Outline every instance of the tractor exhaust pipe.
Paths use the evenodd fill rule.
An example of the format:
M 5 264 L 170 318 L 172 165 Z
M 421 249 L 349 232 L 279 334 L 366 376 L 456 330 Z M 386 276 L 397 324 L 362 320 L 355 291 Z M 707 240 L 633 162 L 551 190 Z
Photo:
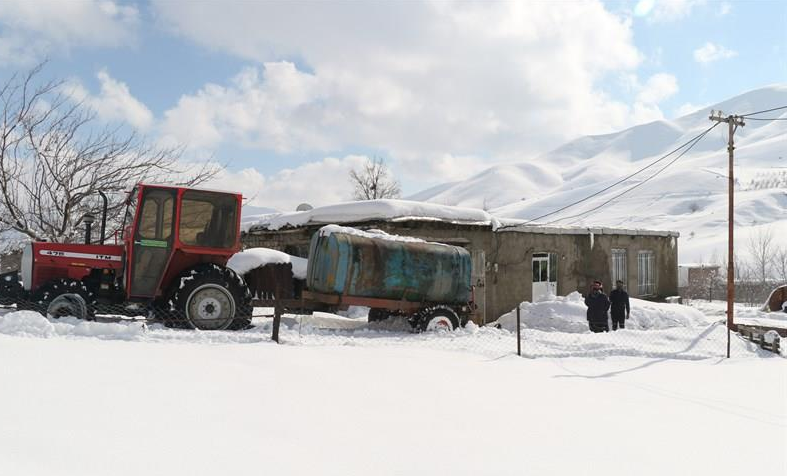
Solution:
M 107 216 L 108 202 L 107 196 L 105 195 L 103 191 L 99 190 L 98 192 L 101 196 L 103 200 L 102 218 L 101 222 L 100 235 L 100 244 L 104 245 L 105 239 L 105 233 Z
M 92 224 L 95 218 L 92 214 L 88 212 L 83 215 L 83 220 L 85 224 L 85 244 L 91 244 L 91 232 Z

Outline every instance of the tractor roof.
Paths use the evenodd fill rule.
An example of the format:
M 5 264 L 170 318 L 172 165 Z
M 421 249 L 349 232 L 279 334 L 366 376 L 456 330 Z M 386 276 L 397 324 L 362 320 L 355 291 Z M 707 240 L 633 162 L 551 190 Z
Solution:
M 138 183 L 137 187 L 163 188 L 176 189 L 189 190 L 202 191 L 206 192 L 228 194 L 241 196 L 242 194 L 239 192 L 230 191 L 187 186 L 181 185 L 168 184 L 148 183 Z

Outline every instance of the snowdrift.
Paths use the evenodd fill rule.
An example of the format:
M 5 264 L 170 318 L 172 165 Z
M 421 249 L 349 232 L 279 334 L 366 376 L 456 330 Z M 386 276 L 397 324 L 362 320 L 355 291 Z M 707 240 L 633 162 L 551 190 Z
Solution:
M 520 316 L 522 328 L 551 332 L 574 333 L 589 333 L 586 317 L 586 308 L 583 297 L 576 291 L 566 296 L 556 296 L 551 300 L 533 303 L 527 302 L 520 303 Z M 656 303 L 638 299 L 630 298 L 631 316 L 626 322 L 626 328 L 634 330 L 656 330 L 677 327 L 690 327 L 705 326 L 717 320 L 706 316 L 697 309 L 677 304 Z M 515 309 L 505 314 L 492 324 L 510 331 L 516 331 L 516 314 Z

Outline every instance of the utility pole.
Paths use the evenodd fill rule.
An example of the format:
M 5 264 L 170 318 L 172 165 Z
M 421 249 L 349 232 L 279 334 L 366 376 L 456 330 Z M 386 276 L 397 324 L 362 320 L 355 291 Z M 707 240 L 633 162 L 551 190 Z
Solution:
M 728 258 L 727 281 L 727 358 L 730 358 L 730 332 L 736 328 L 733 321 L 734 311 L 733 312 L 735 292 L 734 283 L 734 162 L 734 134 L 739 126 L 746 126 L 742 116 L 730 115 L 724 117 L 722 111 L 712 111 L 708 119 L 719 123 L 724 122 L 728 124 L 728 154 L 729 158 L 728 187 Z

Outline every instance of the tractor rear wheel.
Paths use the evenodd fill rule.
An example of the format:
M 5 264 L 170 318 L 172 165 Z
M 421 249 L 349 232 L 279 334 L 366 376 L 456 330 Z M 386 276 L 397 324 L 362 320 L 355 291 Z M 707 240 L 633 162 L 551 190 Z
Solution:
M 232 270 L 212 264 L 206 264 L 194 268 L 184 273 L 178 281 L 179 287 L 174 293 L 172 301 L 176 311 L 181 315 L 188 327 L 203 330 L 245 329 L 250 325 L 252 312 L 251 303 L 251 296 L 242 279 Z
M 38 312 L 45 316 L 50 315 L 49 309 L 51 304 L 55 303 L 58 297 L 65 295 L 77 295 L 81 297 L 85 304 L 84 313 L 82 313 L 79 305 L 75 304 L 75 309 L 80 313 L 74 317 L 89 319 L 94 315 L 96 301 L 94 293 L 81 281 L 67 278 L 60 278 L 48 282 L 41 286 L 34 292 L 31 298 L 31 307 Z M 51 313 L 51 317 L 60 317 L 61 314 L 55 313 Z

